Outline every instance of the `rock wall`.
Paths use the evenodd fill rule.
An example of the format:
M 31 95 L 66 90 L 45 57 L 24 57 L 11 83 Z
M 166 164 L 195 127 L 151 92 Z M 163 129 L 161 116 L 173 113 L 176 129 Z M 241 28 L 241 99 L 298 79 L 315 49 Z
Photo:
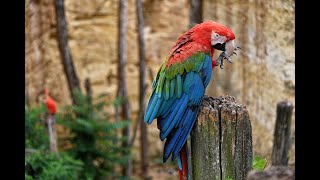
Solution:
M 294 1 L 264 1 L 260 0 L 254 1 L 248 1 L 244 0 L 238 1 L 218 1 L 214 3 L 205 0 L 204 20 L 214 17 L 218 21 L 230 27 L 236 33 L 236 43 L 244 49 L 239 52 L 239 56 L 233 57 L 234 64 L 226 64 L 224 70 L 219 69 L 215 69 L 214 76 L 207 93 L 216 96 L 224 94 L 229 94 L 236 97 L 237 100 L 248 107 L 252 121 L 253 131 L 253 144 L 255 153 L 270 158 L 271 154 L 276 111 L 276 105 L 279 101 L 288 100 L 295 103 L 295 36 Z M 294 146 L 293 146 L 289 163 L 294 163 Z M 295 126 L 294 128 L 295 118 L 293 114 L 292 136 L 294 137 Z M 217 9 L 216 13 L 211 14 L 211 9 Z
M 236 33 L 236 44 L 243 47 L 238 56 L 233 57 L 234 64 L 225 63 L 223 71 L 219 68 L 214 69 L 212 80 L 206 93 L 213 96 L 228 95 L 235 96 L 238 102 L 246 105 L 249 111 L 253 126 L 254 152 L 270 159 L 271 155 L 273 135 L 273 129 L 275 122 L 276 103 L 285 99 L 295 102 L 295 17 L 294 13 L 295 7 L 293 0 L 282 1 L 278 0 L 265 1 L 261 0 L 224 0 L 204 0 L 204 20 L 214 20 L 224 24 L 231 28 Z M 108 93 L 115 98 L 117 86 L 117 53 L 118 19 L 118 0 L 66 0 L 65 5 L 68 24 L 69 38 L 69 44 L 77 72 L 84 90 L 84 79 L 90 77 L 94 94 Z M 56 39 L 55 15 L 52 0 L 26 0 L 26 77 L 31 104 L 35 104 L 39 91 L 45 86 L 49 88 L 53 97 L 62 105 L 71 102 L 66 81 L 60 59 Z M 173 44 L 178 37 L 188 29 L 189 0 L 144 0 L 145 34 L 147 67 L 148 97 L 150 93 L 151 76 L 155 76 L 157 70 Z M 138 111 L 138 60 L 136 14 L 135 0 L 128 0 L 128 27 L 127 52 L 128 56 L 127 77 L 131 107 L 135 118 Z M 149 129 L 149 141 L 153 144 L 150 156 L 162 154 L 162 143 L 158 139 L 158 130 L 154 122 Z M 290 163 L 294 165 L 294 145 L 291 154 Z M 292 131 L 294 134 L 294 124 L 295 118 L 293 115 Z

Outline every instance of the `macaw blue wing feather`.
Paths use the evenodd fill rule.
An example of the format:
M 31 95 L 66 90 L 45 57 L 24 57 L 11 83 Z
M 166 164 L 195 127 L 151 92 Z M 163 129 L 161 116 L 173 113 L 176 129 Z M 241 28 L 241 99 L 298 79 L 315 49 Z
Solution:
M 196 120 L 202 99 L 206 88 L 211 78 L 212 68 L 212 61 L 210 56 L 202 52 L 198 52 L 190 57 L 185 61 L 174 64 L 167 68 L 164 62 L 153 83 L 153 90 L 149 100 L 144 119 L 146 123 L 151 124 L 155 118 L 157 121 L 157 126 L 160 131 L 160 138 L 162 141 L 166 139 L 164 150 L 163 160 L 165 163 L 171 154 L 172 156 L 172 160 L 174 160 L 185 143 Z

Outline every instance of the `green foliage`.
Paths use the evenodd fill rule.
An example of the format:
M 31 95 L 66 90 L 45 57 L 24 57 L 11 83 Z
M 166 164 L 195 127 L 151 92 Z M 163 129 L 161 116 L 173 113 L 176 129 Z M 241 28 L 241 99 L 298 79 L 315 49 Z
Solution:
M 25 148 L 33 152 L 30 154 L 26 154 L 25 163 L 25 180 L 42 179 L 76 179 L 82 169 L 82 162 L 78 160 L 73 159 L 71 156 L 64 153 L 57 155 L 58 154 L 47 153 L 49 146 L 49 139 L 45 127 L 45 122 L 46 108 L 43 104 L 39 106 L 31 109 L 25 105 Z
M 39 151 L 26 156 L 25 163 L 25 179 L 28 180 L 38 179 L 41 180 L 59 180 L 78 179 L 80 173 L 83 169 L 83 164 L 81 161 L 73 159 L 72 157 L 64 153 L 55 154 L 53 153 L 46 153 Z
M 111 102 L 106 95 L 101 95 L 97 97 L 96 103 L 92 104 L 88 102 L 88 98 L 80 93 L 77 93 L 76 105 L 66 106 L 62 112 L 56 115 L 57 123 L 66 127 L 72 135 L 68 137 L 58 140 L 59 144 L 64 144 L 63 141 L 67 141 L 66 144 L 72 144 L 71 148 L 65 150 L 60 147 L 58 154 L 49 153 L 49 140 L 45 125 L 46 107 L 43 105 L 29 109 L 26 105 L 25 110 L 25 145 L 26 149 L 25 170 L 25 180 L 40 179 L 94 179 L 105 179 L 105 177 L 120 179 L 127 178 L 120 175 L 116 168 L 120 165 L 126 165 L 130 152 L 130 148 L 122 148 L 120 145 L 127 137 L 117 137 L 117 131 L 129 125 L 129 121 L 122 121 L 113 123 L 109 120 L 110 116 L 106 111 L 107 106 L 119 106 L 122 101 L 121 99 Z
M 266 159 L 259 156 L 255 156 L 253 160 L 253 162 L 252 166 L 253 170 L 259 171 L 263 171 L 265 168 L 267 164 L 267 160 Z
M 120 143 L 124 140 L 126 140 L 126 137 L 118 137 L 117 134 L 118 129 L 121 129 L 129 125 L 129 121 L 122 121 L 113 123 L 108 120 L 110 117 L 108 113 L 105 113 L 105 108 L 111 105 L 116 105 L 120 102 L 110 103 L 110 102 L 105 95 L 100 95 L 96 100 L 97 102 L 93 104 L 89 103 L 87 97 L 77 92 L 77 97 L 76 99 L 77 105 L 72 105 L 65 107 L 64 113 L 59 116 L 58 122 L 69 129 L 71 136 L 62 140 L 65 141 L 71 142 L 72 146 L 68 151 L 74 157 L 77 159 L 81 159 L 84 164 L 85 171 L 82 171 L 81 176 L 82 179 L 96 179 L 104 177 L 112 177 L 119 178 L 120 174 L 116 173 L 115 167 L 119 165 L 125 165 L 130 153 L 130 149 L 120 147 Z M 123 154 L 127 154 L 128 156 L 124 156 Z
M 45 122 L 44 117 L 46 110 L 45 106 L 42 105 L 37 107 L 30 109 L 26 106 L 25 107 L 25 146 L 26 148 L 39 149 L 43 150 L 49 148 L 48 136 L 45 129 Z

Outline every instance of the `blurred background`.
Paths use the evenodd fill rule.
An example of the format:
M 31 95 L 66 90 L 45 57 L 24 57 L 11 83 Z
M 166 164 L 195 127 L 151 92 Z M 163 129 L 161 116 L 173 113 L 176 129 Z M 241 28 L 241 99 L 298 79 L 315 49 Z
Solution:
M 50 96 L 57 102 L 56 126 L 59 154 L 65 154 L 61 167 L 68 166 L 71 170 L 65 175 L 71 177 L 86 177 L 86 179 L 98 179 L 102 177 L 121 177 L 121 165 L 128 161 L 132 161 L 132 173 L 130 177 L 138 179 L 145 177 L 141 165 L 148 169 L 148 177 L 159 179 L 177 178 L 176 163 L 162 164 L 163 143 L 159 138 L 159 132 L 155 123 L 147 127 L 147 147 L 146 160 L 141 159 L 141 127 L 138 122 L 140 106 L 139 96 L 141 89 L 139 85 L 140 64 L 139 49 L 139 37 L 136 0 L 127 0 L 127 16 L 123 16 L 126 26 L 124 30 L 125 53 L 124 80 L 119 77 L 119 51 L 123 50 L 119 44 L 119 13 L 119 0 L 67 0 L 61 1 L 64 6 L 53 0 L 25 0 L 25 49 L 26 133 L 26 148 L 36 150 L 39 154 L 29 159 L 29 163 L 50 162 L 50 158 L 42 161 L 41 152 L 49 149 L 48 138 L 45 138 L 45 127 L 41 127 L 46 118 L 44 104 L 46 98 L 43 89 L 48 88 Z M 152 81 L 158 69 L 175 41 L 197 21 L 213 20 L 228 26 L 236 35 L 235 43 L 243 49 L 237 55 L 232 57 L 233 64 L 225 63 L 224 69 L 214 68 L 212 79 L 205 94 L 215 97 L 226 95 L 234 96 L 239 103 L 246 105 L 252 122 L 254 155 L 259 155 L 270 161 L 273 142 L 273 135 L 276 117 L 276 106 L 279 101 L 288 100 L 295 104 L 295 2 L 291 0 L 272 0 L 268 1 L 258 0 L 253 1 L 249 0 L 142 0 L 143 30 L 144 37 L 145 79 L 147 86 L 145 94 L 145 104 L 150 94 Z M 120 145 L 122 130 L 130 130 L 129 142 L 131 155 L 126 159 L 122 159 L 127 149 L 116 149 L 116 143 Z M 291 132 L 292 143 L 289 154 L 289 165 L 294 166 L 295 117 L 293 111 Z M 72 76 L 78 81 L 70 85 L 64 65 L 65 59 L 72 60 L 74 72 Z M 128 99 L 126 100 L 128 112 L 121 110 L 121 100 L 117 98 L 122 87 L 126 89 Z M 92 139 L 92 143 L 112 140 L 113 146 L 108 143 L 102 147 L 89 144 L 88 133 Z M 86 124 L 85 119 L 102 120 L 104 124 Z M 70 87 L 77 86 L 82 93 L 72 93 Z M 65 17 L 66 25 L 58 21 L 60 17 Z M 89 95 L 93 100 L 87 101 L 83 95 Z M 109 153 L 111 157 L 105 157 L 99 153 Z M 65 29 L 65 37 L 61 35 L 63 26 Z M 196 4 L 201 5 L 194 14 Z M 39 166 L 40 172 L 49 174 Z M 66 45 L 66 50 L 61 50 L 62 45 Z M 93 149 L 85 149 L 91 146 L 97 147 Z M 102 138 L 100 131 L 106 133 Z M 83 158 L 89 154 L 91 159 Z M 67 38 L 66 42 L 60 41 Z M 33 168 L 34 173 L 38 172 Z

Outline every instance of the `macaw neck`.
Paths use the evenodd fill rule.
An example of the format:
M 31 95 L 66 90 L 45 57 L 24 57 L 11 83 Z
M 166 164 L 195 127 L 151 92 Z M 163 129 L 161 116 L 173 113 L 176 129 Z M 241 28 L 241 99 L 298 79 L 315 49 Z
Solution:
M 214 55 L 215 49 L 213 48 L 211 48 L 210 53 L 210 57 L 211 55 L 212 59 L 214 59 Z
M 214 50 L 214 48 L 211 48 L 210 53 L 210 55 L 212 59 L 212 68 L 213 70 L 216 65 L 217 67 L 216 61 L 214 57 L 215 48 Z

